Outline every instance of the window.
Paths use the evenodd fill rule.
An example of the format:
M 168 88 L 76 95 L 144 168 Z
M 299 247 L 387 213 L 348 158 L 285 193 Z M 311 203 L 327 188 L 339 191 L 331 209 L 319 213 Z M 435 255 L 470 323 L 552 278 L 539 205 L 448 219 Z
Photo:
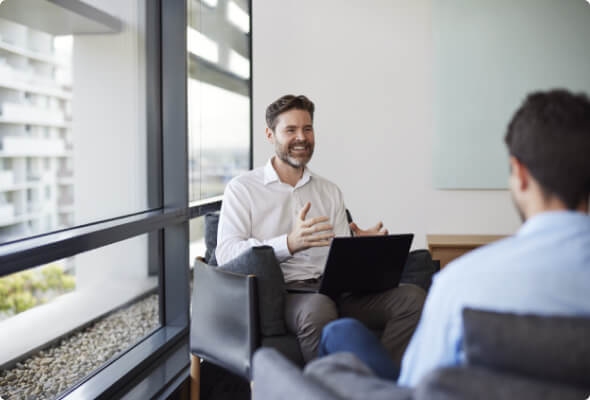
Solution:
M 188 220 L 220 206 L 219 199 L 207 200 L 200 194 L 201 203 L 189 206 L 187 127 L 187 2 L 176 0 L 156 1 L 136 0 L 125 2 L 75 2 L 71 10 L 69 3 L 40 2 L 38 8 L 23 11 L 21 2 L 5 2 L 0 9 L 3 26 L 19 32 L 25 43 L 37 43 L 15 55 L 10 43 L 0 53 L 0 67 L 18 74 L 22 73 L 45 78 L 18 82 L 19 87 L 0 87 L 0 141 L 0 222 L 13 218 L 0 247 L 0 278 L 5 282 L 20 274 L 21 286 L 31 288 L 26 306 L 38 306 L 11 310 L 0 323 L 0 331 L 15 350 L 22 335 L 14 333 L 21 320 L 27 328 L 44 326 L 37 331 L 51 331 L 55 325 L 40 318 L 75 310 L 79 320 L 71 326 L 74 336 L 58 332 L 41 340 L 38 350 L 22 347 L 16 352 L 1 349 L 0 388 L 15 380 L 9 369 L 32 358 L 45 365 L 60 351 L 53 344 L 76 342 L 76 349 L 93 351 L 83 334 L 98 336 L 92 327 L 105 321 L 116 321 L 120 313 L 133 313 L 144 301 L 149 320 L 135 335 L 111 348 L 102 345 L 103 357 L 84 361 L 89 364 L 48 393 L 69 398 L 113 398 L 125 394 L 134 398 L 151 398 L 166 388 L 176 388 L 188 374 L 188 264 Z M 224 189 L 215 185 L 224 180 L 204 168 L 203 193 L 219 193 Z M 55 61 L 62 54 L 71 54 L 71 66 Z M 21 390 L 34 396 L 41 389 L 34 385 Z M 250 127 L 249 111 L 250 97 L 246 92 L 247 106 L 245 124 Z M 249 138 L 242 153 L 249 159 Z M 7 36 L 0 30 L 0 46 Z M 194 162 L 203 165 L 200 153 Z M 15 216 L 23 217 L 22 223 L 13 221 Z M 55 283 L 39 283 L 45 277 Z M 215 158 L 220 166 L 226 159 Z M 218 149 L 206 147 L 212 154 Z
M 189 155 L 190 200 L 194 201 L 223 194 L 225 184 L 233 177 L 250 168 L 250 143 L 251 139 L 250 114 L 250 32 L 241 28 L 249 26 L 249 5 L 246 1 L 220 0 L 214 4 L 195 0 L 189 0 L 188 5 L 188 24 L 187 31 L 188 75 Z M 240 29 L 230 17 L 239 15 Z
M 42 2 L 34 9 L 23 10 L 21 2 L 5 2 L 0 9 L 0 308 L 0 335 L 5 346 L 0 351 L 0 387 L 18 391 L 22 395 L 36 396 L 42 390 L 47 397 L 64 396 L 69 399 L 118 397 L 149 398 L 175 388 L 188 376 L 189 234 L 202 238 L 202 214 L 220 207 L 220 196 L 227 180 L 250 167 L 250 33 L 229 20 L 226 1 L 134 0 L 127 2 Z M 69 343 L 78 349 L 103 355 L 76 361 L 86 365 L 50 389 L 38 386 L 44 379 L 35 375 L 35 384 L 14 389 L 14 367 L 26 368 L 31 359 L 36 371 L 57 367 L 51 363 Z M 89 343 L 107 323 L 113 326 L 140 312 L 142 326 L 115 346 L 100 344 L 94 349 Z M 205 30 L 204 16 L 223 19 L 218 33 Z M 242 11 L 248 12 L 249 4 L 233 1 Z M 210 59 L 198 53 L 210 50 Z M 41 335 L 36 345 L 29 338 Z M 190 147 L 186 140 L 190 122 Z M 31 327 L 43 327 L 31 335 Z M 116 329 L 109 337 L 123 334 Z M 188 49 L 196 41 L 198 48 Z
M 146 1 L 135 0 L 133 7 L 111 5 L 108 11 L 120 18 L 129 28 L 115 34 L 60 35 L 58 27 L 50 27 L 50 33 L 34 25 L 0 17 L 0 158 L 11 162 L 2 169 L 0 192 L 4 194 L 3 211 L 0 220 L 0 243 L 147 209 L 146 111 L 145 101 L 146 71 L 143 15 Z M 48 192 L 51 197 L 41 203 Z
M 251 168 L 251 104 L 249 3 L 245 1 L 221 0 L 213 2 L 208 1 L 188 0 L 187 42 L 188 72 L 187 92 L 188 96 L 189 168 L 189 200 L 194 202 L 212 198 L 223 194 L 223 190 L 230 179 Z M 190 259 L 205 255 L 204 230 L 204 217 L 190 222 Z
M 97 249 L 78 254 L 65 260 L 56 260 L 45 265 L 0 278 L 0 308 L 3 319 L 0 323 L 0 342 L 12 344 L 2 348 L 2 359 L 16 360 L 6 365 L 0 395 L 11 398 L 16 394 L 43 394 L 48 398 L 60 395 L 98 370 L 160 327 L 159 308 L 158 277 L 148 275 L 146 251 L 147 235 L 141 235 Z M 37 352 L 39 344 L 44 348 Z

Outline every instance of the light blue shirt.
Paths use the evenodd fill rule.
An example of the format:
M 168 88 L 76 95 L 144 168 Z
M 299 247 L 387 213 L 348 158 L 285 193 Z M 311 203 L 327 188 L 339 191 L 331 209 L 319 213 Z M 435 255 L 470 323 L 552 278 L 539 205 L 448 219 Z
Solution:
M 429 372 L 437 367 L 457 365 L 463 362 L 462 339 L 462 310 L 466 307 L 494 311 L 524 314 L 590 315 L 590 216 L 578 212 L 560 211 L 539 214 L 529 219 L 514 236 L 494 243 L 471 252 L 453 262 L 436 275 L 426 301 L 420 322 L 404 355 L 398 385 L 414 386 Z

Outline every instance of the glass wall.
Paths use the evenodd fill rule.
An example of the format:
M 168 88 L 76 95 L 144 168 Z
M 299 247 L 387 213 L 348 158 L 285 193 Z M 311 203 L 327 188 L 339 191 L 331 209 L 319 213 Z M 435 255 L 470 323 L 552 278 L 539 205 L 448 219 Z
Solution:
M 160 207 L 162 199 L 149 199 L 150 185 L 160 185 L 159 176 L 149 176 L 147 115 L 147 99 L 147 0 L 97 2 L 91 14 L 120 22 L 120 29 L 94 29 L 99 25 L 77 17 L 66 5 L 40 4 L 38 10 L 18 11 L 18 1 L 0 6 L 0 249 L 24 243 L 34 237 L 64 231 L 87 224 L 145 211 L 149 207 Z M 139 340 L 160 327 L 159 272 L 161 253 L 150 253 L 148 232 L 125 240 L 84 252 L 11 274 L 5 274 L 0 263 L 0 336 L 0 394 L 5 398 L 53 398 L 99 369 L 130 348 Z M 159 76 L 152 75 L 150 85 L 159 86 Z M 58 243 L 55 248 L 72 246 Z
M 145 0 L 135 0 L 132 7 L 109 1 L 107 11 L 125 21 L 126 29 L 116 34 L 60 35 L 58 27 L 49 32 L 4 18 L 0 7 L 0 243 L 40 234 L 102 219 L 144 210 L 147 206 L 145 83 Z
M 194 201 L 222 194 L 226 183 L 233 177 L 250 168 L 250 56 L 249 5 L 247 1 L 235 0 L 211 0 L 205 1 L 189 0 L 187 35 L 188 65 L 189 169 L 189 200 Z
M 0 344 L 0 397 L 49 399 L 65 395 L 69 398 L 153 398 L 167 388 L 177 389 L 189 367 L 189 242 L 202 241 L 204 211 L 218 208 L 223 187 L 231 177 L 250 168 L 251 151 L 250 138 L 250 66 L 249 5 L 242 1 L 146 0 L 87 0 L 83 2 L 39 2 L 37 7 L 22 10 L 28 3 L 7 0 L 0 8 Z M 194 252 L 203 255 L 204 246 Z

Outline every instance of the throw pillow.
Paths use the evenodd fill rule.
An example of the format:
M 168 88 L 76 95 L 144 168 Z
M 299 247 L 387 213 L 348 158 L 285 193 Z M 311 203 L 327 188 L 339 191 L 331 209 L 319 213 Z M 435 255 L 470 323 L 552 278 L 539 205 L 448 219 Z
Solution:
M 431 285 L 433 275 L 440 269 L 438 264 L 433 261 L 431 255 L 428 250 L 416 250 L 409 253 L 400 281 L 402 283 L 407 283 L 416 285 L 422 288 L 426 291 L 428 291 Z

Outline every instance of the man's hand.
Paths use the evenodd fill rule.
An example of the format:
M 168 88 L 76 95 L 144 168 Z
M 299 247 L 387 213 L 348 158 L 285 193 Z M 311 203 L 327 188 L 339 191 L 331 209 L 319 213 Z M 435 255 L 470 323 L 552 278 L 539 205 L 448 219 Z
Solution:
M 311 206 L 309 201 L 301 210 L 296 220 L 294 229 L 287 237 L 287 242 L 288 248 L 291 254 L 313 247 L 329 246 L 330 241 L 334 236 L 333 231 L 332 233 L 333 225 L 325 223 L 330 219 L 326 216 L 317 217 L 306 221 L 305 218 Z M 329 232 L 330 233 L 315 234 L 321 232 Z
M 366 230 L 361 229 L 353 222 L 350 223 L 350 228 L 353 232 L 353 236 L 380 236 L 388 234 L 388 230 L 383 228 L 383 224 L 384 223 L 380 222 L 373 227 Z

